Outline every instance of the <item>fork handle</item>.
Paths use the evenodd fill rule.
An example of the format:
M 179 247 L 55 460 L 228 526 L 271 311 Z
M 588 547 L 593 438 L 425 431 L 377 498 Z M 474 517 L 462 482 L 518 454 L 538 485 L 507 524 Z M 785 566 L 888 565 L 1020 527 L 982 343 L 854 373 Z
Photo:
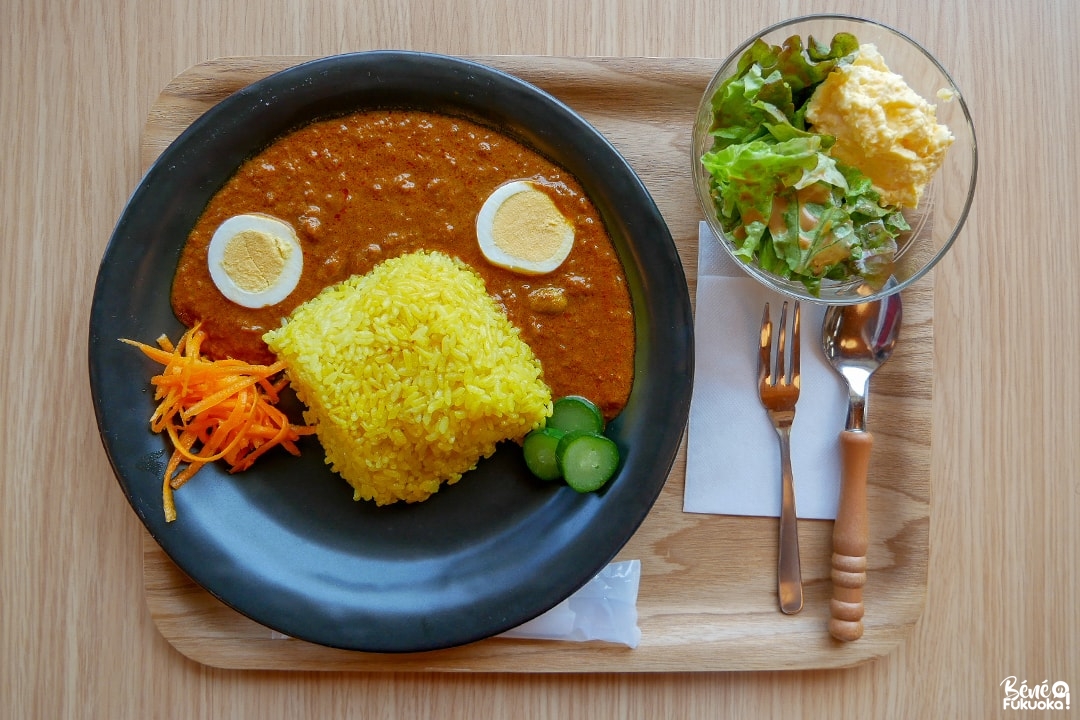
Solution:
M 796 506 L 790 452 L 790 424 L 776 428 L 780 438 L 781 460 L 782 503 L 779 530 L 778 577 L 778 593 L 781 611 L 786 614 L 796 614 L 803 609 L 803 592 Z
M 839 506 L 833 534 L 832 574 L 833 596 L 830 604 L 831 616 L 829 623 L 829 632 L 835 639 L 847 642 L 859 639 L 863 633 L 862 619 L 864 614 L 862 589 L 866 581 L 868 538 L 868 522 L 866 484 L 873 439 L 869 432 L 846 430 L 840 434 L 842 470 Z

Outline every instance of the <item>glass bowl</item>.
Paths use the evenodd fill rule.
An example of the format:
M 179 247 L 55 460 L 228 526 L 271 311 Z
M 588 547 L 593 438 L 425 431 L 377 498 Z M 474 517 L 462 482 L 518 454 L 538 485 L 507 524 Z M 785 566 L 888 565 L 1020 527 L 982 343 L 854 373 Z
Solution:
M 876 300 L 904 289 L 928 273 L 950 248 L 964 225 L 975 193 L 977 169 L 977 149 L 974 129 L 966 101 L 946 70 L 927 50 L 905 34 L 875 21 L 844 15 L 815 15 L 796 18 L 773 25 L 747 39 L 723 63 L 710 82 L 700 102 L 693 129 L 692 166 L 695 189 L 709 226 L 731 257 L 751 276 L 784 295 L 819 304 L 844 305 Z M 859 276 L 823 280 L 815 293 L 799 280 L 786 278 L 762 268 L 756 261 L 744 262 L 736 256 L 732 238 L 722 227 L 710 189 L 710 176 L 700 157 L 713 148 L 714 138 L 710 131 L 713 121 L 712 98 L 723 83 L 738 71 L 740 57 L 759 39 L 771 45 L 780 45 L 790 36 L 799 35 L 806 46 L 810 36 L 827 45 L 838 32 L 852 33 L 860 44 L 875 44 L 891 71 L 902 76 L 910 87 L 935 107 L 938 122 L 947 125 L 954 138 L 942 164 L 925 189 L 917 207 L 902 210 L 910 229 L 896 237 L 897 251 L 888 281 L 869 283 Z

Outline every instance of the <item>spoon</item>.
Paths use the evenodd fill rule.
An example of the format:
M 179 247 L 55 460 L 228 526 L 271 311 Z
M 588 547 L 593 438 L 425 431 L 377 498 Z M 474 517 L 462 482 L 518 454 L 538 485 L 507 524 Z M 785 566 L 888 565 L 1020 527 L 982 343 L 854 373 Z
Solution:
M 822 333 L 822 345 L 825 357 L 847 382 L 849 401 L 845 427 L 840 436 L 842 470 L 840 498 L 833 536 L 832 572 L 833 592 L 830 608 L 829 632 L 835 639 L 847 642 L 859 639 L 863 633 L 863 609 L 862 589 L 866 581 L 868 530 L 866 483 L 873 438 L 866 428 L 866 408 L 870 377 L 891 355 L 898 336 L 902 317 L 902 305 L 899 292 L 880 300 L 848 306 L 832 306 L 826 311 Z

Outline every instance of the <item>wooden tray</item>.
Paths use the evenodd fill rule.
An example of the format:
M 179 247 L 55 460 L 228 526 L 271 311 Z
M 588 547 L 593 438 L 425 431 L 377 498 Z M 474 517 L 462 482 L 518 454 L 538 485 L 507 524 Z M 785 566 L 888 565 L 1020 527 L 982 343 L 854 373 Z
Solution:
M 642 640 L 636 650 L 609 644 L 491 639 L 449 650 L 403 655 L 371 654 L 337 650 L 282 637 L 231 610 L 187 578 L 148 535 L 144 534 L 144 585 L 150 613 L 161 633 L 179 652 L 203 664 L 227 668 L 323 670 L 535 672 L 633 672 L 828 668 L 854 665 L 888 653 L 906 637 L 923 610 L 927 576 L 930 499 L 930 429 L 932 386 L 932 284 L 928 278 L 906 293 L 904 339 L 891 361 L 875 376 L 872 427 L 876 440 L 868 494 L 871 530 L 864 638 L 848 645 L 833 642 L 827 632 L 832 522 L 800 521 L 805 608 L 798 616 L 784 616 L 777 608 L 775 575 L 777 519 L 687 514 L 682 511 L 685 464 L 685 441 L 660 499 L 618 559 L 641 559 L 642 573 L 638 606 Z M 718 61 L 709 59 L 586 59 L 498 56 L 474 59 L 513 74 L 547 90 L 586 117 L 623 153 L 651 191 L 675 238 L 693 297 L 697 265 L 697 225 L 702 216 L 690 181 L 690 130 L 697 103 Z M 245 57 L 214 60 L 188 69 L 167 86 L 152 107 L 140 145 L 144 168 L 190 123 L 219 100 L 259 78 L 311 58 L 297 57 Z

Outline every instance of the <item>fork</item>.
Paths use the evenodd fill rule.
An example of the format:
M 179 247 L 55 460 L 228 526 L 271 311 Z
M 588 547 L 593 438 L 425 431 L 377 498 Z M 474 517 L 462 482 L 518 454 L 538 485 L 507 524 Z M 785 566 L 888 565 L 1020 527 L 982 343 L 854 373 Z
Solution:
M 765 304 L 760 335 L 759 391 L 760 399 L 779 437 L 782 481 L 782 501 L 779 531 L 778 588 L 781 611 L 787 614 L 797 613 L 802 609 L 803 599 L 796 510 L 790 454 L 790 433 L 800 392 L 800 343 L 799 339 L 800 305 L 795 301 L 790 329 L 787 324 L 788 303 L 784 302 L 781 310 L 774 362 L 773 341 L 773 326 L 770 318 L 769 303 Z M 785 372 L 785 355 L 789 333 L 791 340 L 789 372 Z

